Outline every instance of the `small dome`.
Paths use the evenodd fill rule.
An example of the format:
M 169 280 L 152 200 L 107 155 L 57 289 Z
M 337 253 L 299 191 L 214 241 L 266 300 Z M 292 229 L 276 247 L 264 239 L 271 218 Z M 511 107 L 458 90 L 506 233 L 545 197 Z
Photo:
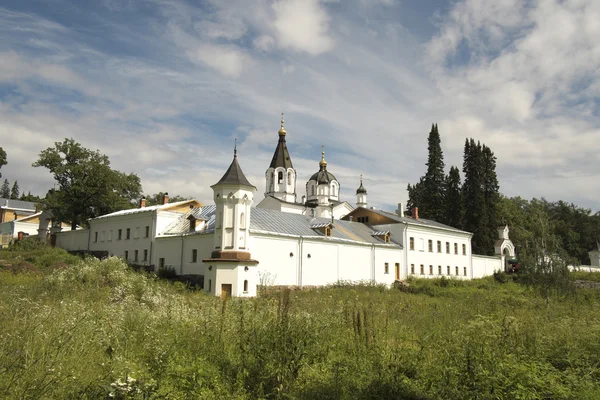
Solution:
M 356 190 L 356 194 L 367 194 L 367 191 L 365 187 L 364 189 L 363 183 L 362 174 L 360 180 L 360 185 L 358 189 Z

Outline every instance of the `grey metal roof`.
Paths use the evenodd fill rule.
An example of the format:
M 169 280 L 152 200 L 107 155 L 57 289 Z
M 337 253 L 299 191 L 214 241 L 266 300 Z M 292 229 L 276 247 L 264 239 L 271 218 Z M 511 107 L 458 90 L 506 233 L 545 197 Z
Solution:
M 32 202 L 11 199 L 5 198 L 0 198 L 0 208 L 11 209 L 29 210 L 35 213 L 36 207 L 36 203 Z
M 418 220 L 408 217 L 401 217 L 396 214 L 389 212 L 381 210 L 373 209 L 368 209 L 370 211 L 394 220 L 398 222 L 409 224 L 420 225 L 428 227 L 440 228 L 456 232 L 470 234 L 472 233 L 465 231 L 431 220 L 419 218 Z
M 247 179 L 244 174 L 237 160 L 237 150 L 235 150 L 233 160 L 228 169 L 223 176 L 216 185 L 223 184 L 230 184 L 247 186 L 255 188 Z
M 194 208 L 178 219 L 167 226 L 161 234 L 164 235 L 175 235 L 188 233 L 190 229 L 190 217 L 207 221 L 207 224 L 204 233 L 208 233 L 214 231 L 215 218 L 216 214 L 216 205 L 210 205 L 199 208 Z
M 250 220 L 250 232 L 255 233 L 263 233 L 268 234 L 298 236 L 358 242 L 370 244 L 384 244 L 394 247 L 403 247 L 392 239 L 392 243 L 387 244 L 379 238 L 372 236 L 373 228 L 361 223 L 341 220 L 334 220 L 333 225 L 330 218 L 314 218 L 309 216 L 264 209 L 252 208 Z M 212 205 L 194 209 L 179 218 L 164 230 L 162 235 L 184 235 L 188 233 L 193 234 L 214 232 L 216 207 Z M 201 232 L 189 233 L 189 215 L 208 220 L 206 229 Z M 328 237 L 315 227 L 332 225 L 331 237 Z
M 384 241 L 371 235 L 373 229 L 366 225 L 361 223 L 342 220 L 334 220 L 332 225 L 330 218 L 315 218 L 305 215 L 288 213 L 272 210 L 253 208 L 250 220 L 250 231 L 256 233 L 266 233 L 299 236 L 310 237 L 326 237 L 324 233 L 310 227 L 319 225 L 326 226 L 331 224 L 332 228 L 331 234 L 331 238 L 372 244 L 384 244 Z M 397 247 L 402 247 L 398 244 L 392 241 L 391 245 Z
M 120 216 L 133 214 L 152 211 L 156 210 L 160 210 L 191 201 L 189 200 L 184 200 L 177 202 L 164 204 L 152 206 L 137 208 L 127 209 L 118 211 L 108 214 L 102 215 L 92 219 L 102 219 L 116 216 Z

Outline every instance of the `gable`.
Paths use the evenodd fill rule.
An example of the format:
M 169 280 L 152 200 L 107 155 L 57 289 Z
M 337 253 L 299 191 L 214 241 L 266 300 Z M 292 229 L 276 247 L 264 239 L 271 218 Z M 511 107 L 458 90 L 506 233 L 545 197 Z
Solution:
M 159 213 L 161 211 L 177 212 L 182 213 L 186 213 L 192 208 L 200 208 L 204 205 L 192 198 L 191 200 L 174 203 L 171 207 L 169 204 L 165 205 L 159 209 Z
M 362 207 L 358 207 L 342 218 L 344 220 L 349 221 L 351 216 L 354 222 L 362 222 L 367 223 L 371 225 L 392 224 L 400 223 L 398 221 L 389 217 L 380 214 L 370 209 Z M 362 218 L 368 218 L 363 221 Z

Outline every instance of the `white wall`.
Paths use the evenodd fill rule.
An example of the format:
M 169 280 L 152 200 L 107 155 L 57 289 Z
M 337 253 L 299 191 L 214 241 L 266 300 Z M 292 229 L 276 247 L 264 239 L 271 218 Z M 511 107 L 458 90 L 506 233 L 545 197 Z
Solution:
M 68 251 L 88 250 L 88 240 L 89 230 L 85 229 L 86 230 L 64 231 L 56 234 L 56 247 L 64 249 Z
M 473 255 L 472 260 L 473 267 L 472 278 L 474 279 L 492 275 L 496 271 L 503 271 L 502 261 L 500 257 L 494 257 L 478 255 Z
M 106 251 L 111 255 L 124 257 L 127 250 L 127 261 L 139 265 L 151 265 L 153 262 L 152 258 L 153 226 L 153 212 L 150 211 L 128 215 L 96 219 L 90 220 L 90 251 Z M 147 225 L 149 228 L 149 233 L 146 238 L 145 232 Z M 130 229 L 130 236 L 127 240 L 127 229 Z M 147 250 L 147 257 L 144 261 L 144 250 Z M 135 258 L 135 252 L 137 249 L 138 255 L 137 261 Z M 121 228 L 121 239 L 119 239 L 118 232 Z
M 258 284 L 282 286 L 321 286 L 342 281 L 359 282 L 375 280 L 379 283 L 391 284 L 395 279 L 395 263 L 400 265 L 400 278 L 405 277 L 403 262 L 404 255 L 402 249 L 355 243 L 342 243 L 325 239 L 261 235 L 253 234 L 251 238 L 251 246 L 250 250 L 253 258 L 259 261 L 258 270 Z M 386 261 L 388 265 L 388 274 L 384 273 Z
M 470 278 L 471 274 L 471 255 L 470 234 L 422 227 L 413 225 L 407 225 L 404 240 L 404 245 L 407 257 L 406 265 L 408 275 L 410 275 L 412 265 L 414 265 L 415 275 L 420 278 L 438 278 L 442 276 L 466 279 Z M 431 251 L 429 249 L 429 240 L 433 241 Z M 441 252 L 438 252 L 438 240 L 441 244 Z M 413 238 L 414 245 L 414 249 L 411 249 L 411 238 Z M 424 268 L 424 274 L 421 276 L 421 264 Z M 449 243 L 449 253 L 447 252 L 446 243 Z M 430 266 L 432 266 L 433 273 L 430 275 Z M 443 267 L 440 275 L 439 273 L 439 267 Z M 458 255 L 455 251 L 455 243 L 456 244 Z M 448 266 L 450 266 L 450 274 L 448 274 Z M 465 267 L 467 272 L 466 277 L 464 273 Z M 456 267 L 458 267 L 458 276 L 456 273 Z M 463 254 L 463 244 L 465 252 Z

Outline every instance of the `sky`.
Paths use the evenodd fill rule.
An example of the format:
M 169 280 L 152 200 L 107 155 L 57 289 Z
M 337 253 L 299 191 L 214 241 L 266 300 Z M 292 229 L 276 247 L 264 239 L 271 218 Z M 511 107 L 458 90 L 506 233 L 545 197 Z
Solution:
M 341 198 L 353 204 L 361 173 L 369 195 L 369 205 L 393 211 L 398 202 L 407 202 L 406 186 L 426 173 L 427 137 L 432 123 L 438 123 L 447 172 L 452 164 L 461 167 L 465 138 L 472 138 L 488 145 L 496 155 L 500 190 L 504 195 L 567 201 L 599 212 L 600 203 L 600 0 L 454 0 L 119 0 L 0 0 L 0 145 L 8 153 L 8 165 L 1 168 L 2 178 L 17 180 L 22 191 L 42 195 L 55 184 L 53 178 L 46 169 L 31 167 L 42 150 L 67 137 L 109 156 L 112 168 L 140 176 L 145 194 L 167 191 L 172 195 L 191 196 L 206 204 L 212 204 L 211 185 L 217 182 L 232 160 L 233 146 L 237 138 L 238 159 L 249 180 L 258 188 L 255 203 L 263 198 L 266 172 L 277 143 L 281 115 L 284 111 L 288 147 L 298 178 L 298 197 L 305 193 L 305 182 L 317 170 L 323 144 L 329 169 L 341 183 Z

